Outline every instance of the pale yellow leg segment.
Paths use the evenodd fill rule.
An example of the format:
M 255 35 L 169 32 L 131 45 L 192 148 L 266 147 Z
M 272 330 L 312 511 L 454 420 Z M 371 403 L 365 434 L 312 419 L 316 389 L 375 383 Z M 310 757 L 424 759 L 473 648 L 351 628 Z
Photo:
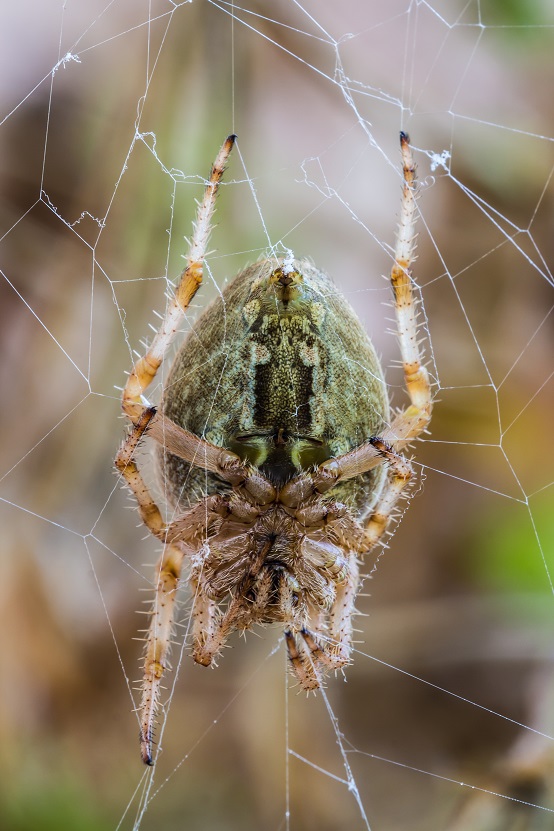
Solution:
M 199 204 L 185 267 L 174 295 L 169 301 L 162 323 L 145 355 L 137 360 L 130 374 L 122 395 L 122 410 L 133 422 L 134 428 L 118 452 L 115 464 L 136 496 L 141 517 L 151 533 L 165 542 L 168 535 L 181 539 L 199 532 L 193 517 L 182 517 L 178 526 L 166 527 L 161 512 L 150 495 L 134 459 L 137 447 L 154 414 L 154 410 L 144 405 L 143 394 L 155 377 L 176 332 L 202 281 L 204 260 L 208 242 L 218 187 L 236 137 L 231 134 L 223 144 L 213 165 L 202 200 Z M 144 668 L 144 683 L 141 707 L 141 749 L 143 760 L 152 765 L 152 731 L 158 703 L 161 680 L 165 668 L 171 637 L 176 594 L 185 548 L 177 545 L 167 545 L 160 563 L 155 603 L 147 643 Z
M 203 264 L 209 237 L 217 192 L 227 161 L 236 137 L 232 134 L 224 142 L 213 165 L 203 198 L 199 205 L 190 248 L 187 257 L 187 264 L 181 275 L 179 284 L 174 295 L 169 302 L 161 325 L 145 355 L 136 362 L 127 381 L 123 394 L 122 403 L 123 411 L 135 422 L 140 417 L 143 407 L 141 397 L 154 378 L 185 313 L 201 284 L 203 275 Z
M 354 612 L 354 607 L 359 581 L 359 572 L 356 552 L 350 552 L 348 571 L 348 575 L 345 581 L 337 585 L 336 596 L 329 613 L 329 627 L 328 634 L 330 641 L 329 647 L 326 651 L 332 668 L 339 668 L 349 663 L 351 659 L 352 619 Z
M 395 310 L 405 381 L 411 405 L 405 412 L 399 414 L 387 432 L 386 440 L 394 442 L 396 449 L 400 449 L 423 432 L 430 420 L 432 405 L 432 400 L 428 372 L 422 364 L 422 356 L 418 341 L 417 303 L 414 297 L 410 267 L 414 257 L 415 243 L 416 196 L 415 179 L 415 169 L 408 137 L 405 133 L 401 133 L 401 148 L 404 180 L 401 211 L 395 250 L 395 259 L 391 272 L 390 279 L 394 294 Z
M 387 529 L 393 509 L 403 490 L 413 476 L 412 468 L 408 461 L 396 453 L 380 438 L 373 440 L 373 444 L 389 464 L 388 480 L 377 504 L 365 523 L 364 543 L 367 551 L 371 550 L 379 541 Z
M 123 476 L 134 494 L 137 501 L 141 519 L 152 534 L 165 542 L 166 527 L 161 512 L 151 496 L 134 459 L 134 454 L 153 414 L 154 409 L 145 409 L 137 423 L 122 444 L 115 458 L 115 466 Z
M 142 759 L 148 765 L 153 764 L 152 751 L 153 728 L 158 706 L 163 674 L 168 667 L 168 657 L 171 641 L 176 600 L 184 553 L 175 546 L 169 545 L 165 547 L 157 572 L 158 577 L 144 661 L 144 674 L 141 704 L 140 740 Z
M 380 437 L 396 451 L 400 451 L 423 433 L 430 422 L 432 407 L 432 396 L 428 372 L 423 365 L 423 356 L 418 343 L 418 327 L 417 304 L 414 294 L 410 268 L 414 257 L 416 204 L 415 169 L 408 137 L 404 132 L 400 134 L 404 181 L 400 216 L 395 248 L 395 256 L 390 278 L 393 291 L 395 312 L 406 387 L 411 403 L 407 408 L 396 415 L 391 424 L 380 433 Z M 367 472 L 386 460 L 370 440 L 345 454 L 325 462 L 312 474 L 303 473 L 291 480 L 284 488 L 280 498 L 289 506 L 295 506 L 314 491 L 324 494 L 339 482 Z
M 220 651 L 223 641 L 219 639 L 218 634 L 220 630 L 222 616 L 216 601 L 207 597 L 204 591 L 198 589 L 198 583 L 191 581 L 191 586 L 195 591 L 192 613 L 193 626 L 192 631 L 192 656 L 195 662 L 204 666 L 210 666 L 216 654 Z

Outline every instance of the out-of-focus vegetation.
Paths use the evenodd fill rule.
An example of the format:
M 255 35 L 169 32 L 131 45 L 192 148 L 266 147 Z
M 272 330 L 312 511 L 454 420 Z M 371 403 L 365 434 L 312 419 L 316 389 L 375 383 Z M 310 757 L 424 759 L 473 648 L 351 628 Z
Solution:
M 231 18 L 209 3 L 183 4 L 164 36 L 167 15 L 140 27 L 145 11 L 123 2 L 99 19 L 101 3 L 68 10 L 66 24 L 79 36 L 95 18 L 91 33 L 75 48 L 82 60 L 57 69 L 51 100 L 49 82 L 24 97 L 56 62 L 61 11 L 55 3 L 30 3 L 32 15 L 3 29 L 14 88 L 4 91 L 6 112 L 22 102 L 0 129 L 2 191 L 0 260 L 11 285 L 0 281 L 1 384 L 3 399 L 0 606 L 3 665 L 0 680 L 0 827 L 9 831 L 116 829 L 142 777 L 128 681 L 139 677 L 140 589 L 149 588 L 157 545 L 145 538 L 111 468 L 123 429 L 116 390 L 163 302 L 166 274 L 177 276 L 202 180 L 223 137 L 235 127 L 246 171 L 236 153 L 220 196 L 210 266 L 219 285 L 268 246 L 246 176 L 252 178 L 269 236 L 311 256 L 335 278 L 375 336 L 398 407 L 404 402 L 394 339 L 385 335 L 388 255 L 372 238 L 391 244 L 399 205 L 397 132 L 410 128 L 423 183 L 420 204 L 432 240 L 421 223 L 416 278 L 421 287 L 441 385 L 430 439 L 413 450 L 425 479 L 360 599 L 360 653 L 345 677 L 330 681 L 327 692 L 351 752 L 349 759 L 373 830 L 418 829 L 542 829 L 550 814 L 485 795 L 474 808 L 475 792 L 368 757 L 372 754 L 500 792 L 511 787 L 527 764 L 539 770 L 528 800 L 553 808 L 550 743 L 519 752 L 522 722 L 552 736 L 545 703 L 551 699 L 554 548 L 552 513 L 552 351 L 551 288 L 528 264 L 538 254 L 524 232 L 508 244 L 495 223 L 513 235 L 506 220 L 531 231 L 538 251 L 552 263 L 552 143 L 528 135 L 553 136 L 551 21 L 543 3 L 479 3 L 485 28 L 477 44 L 472 25 L 448 29 L 430 16 L 404 18 L 407 2 L 313 5 L 313 15 L 340 38 L 345 73 L 368 84 L 355 101 L 394 167 L 373 150 L 335 84 L 308 69 L 320 65 L 334 78 L 334 53 L 319 40 L 300 36 L 307 19 L 281 0 L 251 5 L 265 39 L 234 23 L 234 78 L 230 77 Z M 143 819 L 142 828 L 251 830 L 285 827 L 284 655 L 268 656 L 279 632 L 264 632 L 234 641 L 214 672 L 195 667 L 185 653 L 156 772 L 159 791 Z M 363 828 L 358 809 L 345 786 L 289 757 L 291 829 Z M 322 700 L 290 695 L 289 740 L 293 750 L 340 778 L 345 774 Z M 452 149 L 453 176 L 497 211 L 489 218 L 438 169 L 433 184 L 422 148 Z M 146 76 L 157 61 L 139 128 L 156 134 L 155 155 L 138 141 L 119 185 Z M 327 200 L 318 162 L 340 195 Z M 190 176 L 175 187 L 160 163 Z M 436 685 L 425 684 L 365 656 L 370 655 Z M 302 183 L 301 161 L 322 192 Z M 404 120 L 382 91 L 406 104 Z M 399 55 L 406 36 L 411 70 Z M 466 23 L 477 23 L 476 4 L 471 4 Z M 362 218 L 370 234 L 351 218 L 349 207 Z M 120 827 L 132 827 L 133 807 Z M 44 199 L 38 201 L 44 161 Z M 479 707 L 441 692 L 451 690 Z

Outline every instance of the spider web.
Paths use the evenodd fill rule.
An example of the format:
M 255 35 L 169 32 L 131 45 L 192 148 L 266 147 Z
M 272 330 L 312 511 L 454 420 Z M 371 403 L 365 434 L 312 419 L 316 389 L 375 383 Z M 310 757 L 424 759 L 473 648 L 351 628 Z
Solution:
M 310 2 L 67 2 L 44 0 L 3 9 L 2 222 L 0 258 L 4 411 L 0 504 L 3 533 L 1 588 L 4 642 L 1 825 L 8 829 L 51 827 L 93 828 L 455 829 L 539 829 L 552 827 L 554 749 L 552 647 L 554 609 L 552 421 L 552 111 L 550 101 L 554 17 L 547 3 L 497 0 L 442 3 L 364 0 L 325 4 Z M 354 306 L 383 359 L 394 405 L 406 404 L 387 283 L 400 199 L 399 129 L 411 134 L 420 185 L 416 279 L 421 291 L 424 344 L 437 398 L 431 434 L 413 448 L 418 484 L 384 548 L 366 562 L 354 664 L 316 696 L 299 696 L 289 676 L 279 631 L 265 630 L 232 640 L 215 672 L 195 667 L 188 656 L 185 595 L 158 738 L 163 750 L 153 771 L 140 768 L 136 716 L 141 590 L 150 603 L 156 548 L 111 469 L 123 431 L 118 390 L 178 273 L 208 166 L 229 131 L 240 137 L 219 198 L 205 284 L 194 302 L 201 309 L 239 268 L 273 249 L 315 259 Z

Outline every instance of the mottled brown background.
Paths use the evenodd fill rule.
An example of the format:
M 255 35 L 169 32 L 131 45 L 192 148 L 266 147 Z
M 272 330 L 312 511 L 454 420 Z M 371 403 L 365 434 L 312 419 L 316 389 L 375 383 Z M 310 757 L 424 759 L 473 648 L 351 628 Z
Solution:
M 10 115 L 1 125 L 0 307 L 2 422 L 0 505 L 0 631 L 3 637 L 0 682 L 0 827 L 11 830 L 132 828 L 141 776 L 135 716 L 126 680 L 139 677 L 138 609 L 151 580 L 157 545 L 145 537 L 111 468 L 123 429 L 116 390 L 163 302 L 166 275 L 177 276 L 201 182 L 223 137 L 234 128 L 240 140 L 220 197 L 209 265 L 217 285 L 267 249 L 268 242 L 246 176 L 252 177 L 269 237 L 313 258 L 336 280 L 373 334 L 398 406 L 404 403 L 394 338 L 387 334 L 387 273 L 400 196 L 398 130 L 410 130 L 422 185 L 417 266 L 433 347 L 431 369 L 441 385 L 430 439 L 414 448 L 425 479 L 360 599 L 360 653 L 343 679 L 330 680 L 327 693 L 345 742 L 366 813 L 373 831 L 412 829 L 539 829 L 552 827 L 552 814 L 460 787 L 459 780 L 554 809 L 551 742 L 527 731 L 528 743 L 519 746 L 521 730 L 486 707 L 552 735 L 553 532 L 552 511 L 552 290 L 546 278 L 553 248 L 553 16 L 546 3 L 495 1 L 410 6 L 407 0 L 306 3 L 321 30 L 293 2 L 251 2 L 233 28 L 228 7 L 198 1 L 178 8 L 162 2 L 147 2 L 68 4 L 63 20 L 60 0 L 28 0 L 2 9 L 2 112 Z M 325 704 L 290 692 L 288 738 L 285 728 L 285 659 L 278 632 L 264 631 L 233 642 L 215 672 L 182 663 L 143 829 L 285 829 L 287 747 L 342 779 L 345 772 Z M 366 828 L 348 788 L 289 755 L 290 829 Z M 151 76 L 139 129 L 157 135 L 156 156 L 138 140 L 120 181 L 149 72 Z M 327 32 L 337 39 L 348 87 L 376 147 L 345 99 Z M 423 149 L 452 152 L 452 177 L 431 170 Z M 69 50 L 80 57 L 51 76 L 52 66 Z M 504 768 L 518 746 L 518 782 Z M 186 173 L 175 188 L 163 166 Z M 213 290 L 209 280 L 197 303 L 204 305 Z M 409 673 L 462 697 L 443 693 Z

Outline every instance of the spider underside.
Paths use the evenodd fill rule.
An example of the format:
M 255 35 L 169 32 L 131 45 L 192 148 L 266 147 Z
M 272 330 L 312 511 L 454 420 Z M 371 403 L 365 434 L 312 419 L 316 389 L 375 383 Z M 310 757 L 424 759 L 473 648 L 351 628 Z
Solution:
M 230 135 L 218 154 L 199 207 L 186 267 L 148 352 L 136 362 L 123 393 L 123 410 L 134 426 L 116 456 L 116 465 L 135 495 L 144 524 L 165 545 L 156 573 L 155 599 L 146 645 L 141 713 L 141 749 L 144 762 L 153 764 L 152 737 L 163 674 L 167 668 L 177 591 L 185 557 L 188 563 L 192 602 L 192 655 L 197 664 L 211 665 L 233 631 L 276 622 L 283 625 L 292 670 L 304 690 L 318 689 L 325 674 L 349 663 L 352 646 L 352 618 L 359 579 L 359 559 L 382 539 L 397 500 L 412 474 L 411 465 L 399 453 L 428 427 L 432 405 L 430 385 L 418 343 L 417 314 L 410 271 L 414 248 L 415 172 L 407 135 L 401 134 L 404 186 L 391 282 L 409 406 L 391 417 L 385 382 L 373 347 L 352 309 L 326 276 L 307 260 L 264 258 L 241 272 L 198 320 L 179 351 L 166 381 L 160 410 L 145 404 L 143 394 L 157 373 L 186 310 L 199 287 L 218 185 L 236 137 Z M 145 485 L 134 456 L 145 433 L 157 442 L 159 475 L 173 513 L 167 523 Z

